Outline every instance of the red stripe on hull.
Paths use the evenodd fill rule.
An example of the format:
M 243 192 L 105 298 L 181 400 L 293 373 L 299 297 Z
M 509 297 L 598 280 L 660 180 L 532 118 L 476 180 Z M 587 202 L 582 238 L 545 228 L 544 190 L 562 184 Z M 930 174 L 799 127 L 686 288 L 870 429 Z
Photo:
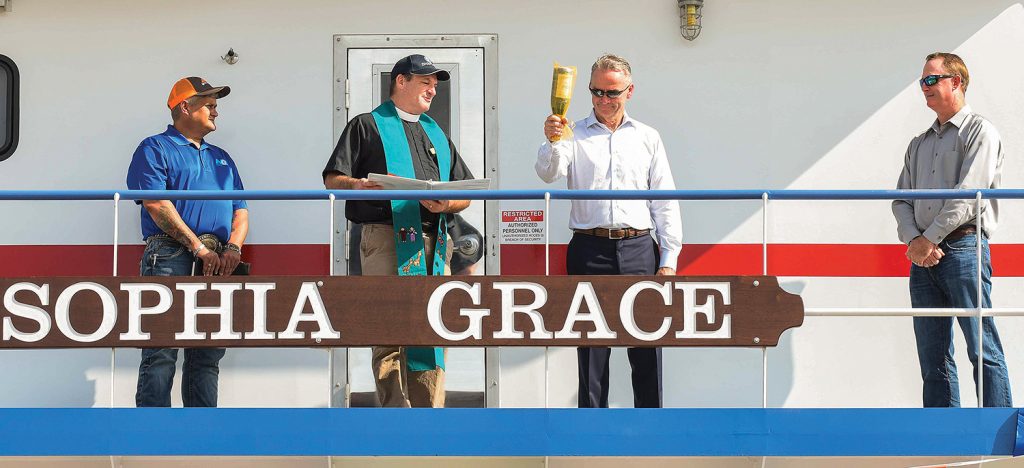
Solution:
M 59 276 L 106 276 L 112 274 L 112 247 L 108 245 L 2 245 L 0 249 L 0 277 Z M 329 249 L 326 244 L 264 244 L 245 246 L 243 260 L 253 263 L 253 273 L 260 275 L 328 275 Z M 118 276 L 138 276 L 140 260 L 144 245 L 121 245 L 118 254 Z
M 769 274 L 776 276 L 867 277 L 907 277 L 910 265 L 904 256 L 905 247 L 898 244 L 771 244 L 769 248 Z M 0 277 L 57 276 L 103 276 L 112 274 L 112 248 L 108 245 L 2 245 L 0 249 Z M 697 276 L 760 275 L 762 270 L 761 244 L 686 244 L 679 261 L 679 275 Z M 245 246 L 244 260 L 252 262 L 254 275 L 327 275 L 329 271 L 328 245 L 324 244 L 261 244 Z M 544 275 L 544 246 L 535 244 L 507 244 L 501 246 L 502 273 L 506 275 Z M 1024 257 L 1024 244 L 992 244 L 993 267 L 996 277 L 1024 277 L 1024 263 L 1017 260 Z M 137 276 L 143 245 L 122 245 L 119 250 L 119 276 Z M 560 275 L 566 273 L 565 258 L 567 244 L 552 244 L 551 249 L 551 274 Z
M 768 249 L 768 274 L 775 276 L 869 277 L 907 277 L 911 265 L 904 255 L 906 247 L 900 244 L 769 244 Z M 696 276 L 760 275 L 762 271 L 762 246 L 758 244 L 686 244 L 680 257 L 678 274 Z M 544 274 L 544 246 L 533 244 L 508 244 L 501 247 L 502 273 L 510 275 L 531 275 Z M 1024 244 L 999 244 L 991 246 L 994 275 L 1005 277 L 1024 277 L 1024 263 L 1016 260 L 1024 257 Z M 551 245 L 551 274 L 565 274 L 565 255 L 567 244 Z

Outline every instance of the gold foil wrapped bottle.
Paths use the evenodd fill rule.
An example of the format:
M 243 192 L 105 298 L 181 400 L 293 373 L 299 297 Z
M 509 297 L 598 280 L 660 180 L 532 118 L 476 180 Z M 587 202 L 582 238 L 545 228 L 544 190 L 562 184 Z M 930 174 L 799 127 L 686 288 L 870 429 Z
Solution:
M 561 66 L 555 61 L 553 72 L 551 96 L 551 106 L 553 114 L 560 117 L 565 118 L 571 101 L 576 79 L 576 67 L 572 66 Z M 557 136 L 551 140 L 556 142 L 562 138 L 572 138 L 572 130 L 570 125 L 566 125 L 563 130 L 561 137 Z

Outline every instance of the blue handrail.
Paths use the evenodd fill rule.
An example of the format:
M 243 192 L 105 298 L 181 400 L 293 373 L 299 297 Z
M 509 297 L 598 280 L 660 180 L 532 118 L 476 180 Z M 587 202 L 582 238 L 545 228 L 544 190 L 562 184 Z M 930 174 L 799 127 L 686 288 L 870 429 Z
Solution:
M 266 190 L 220 191 L 201 190 L 189 191 L 113 190 L 0 190 L 0 200 L 112 200 L 117 193 L 122 200 L 186 199 L 224 200 L 229 199 L 264 200 L 327 200 L 332 193 L 339 200 L 387 200 L 454 199 L 491 200 L 543 200 L 546 193 L 555 200 L 760 200 L 765 193 L 772 200 L 859 200 L 930 199 L 975 199 L 979 191 L 984 199 L 1024 199 L 1024 189 L 937 190 L 747 190 L 485 190 L 422 191 L 418 190 L 384 190 L 374 191 L 352 190 Z

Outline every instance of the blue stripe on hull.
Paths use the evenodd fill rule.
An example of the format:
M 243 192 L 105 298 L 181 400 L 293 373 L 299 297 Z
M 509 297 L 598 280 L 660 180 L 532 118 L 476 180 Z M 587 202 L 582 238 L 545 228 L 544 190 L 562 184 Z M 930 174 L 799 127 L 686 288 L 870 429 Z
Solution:
M 932 456 L 1011 455 L 1018 444 L 1018 410 L 1003 408 L 964 409 L 643 409 L 580 410 L 574 409 L 195 409 L 144 408 L 76 409 L 0 409 L 0 456 L 180 455 L 321 456 L 326 455 L 375 456 Z

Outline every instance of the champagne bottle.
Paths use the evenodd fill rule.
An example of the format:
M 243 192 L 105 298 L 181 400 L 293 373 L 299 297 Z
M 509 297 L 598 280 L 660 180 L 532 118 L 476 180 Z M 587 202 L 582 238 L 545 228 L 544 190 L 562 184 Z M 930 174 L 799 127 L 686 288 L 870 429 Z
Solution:
M 567 113 L 570 103 L 571 99 L 552 96 L 551 100 L 552 114 L 564 117 Z
M 564 118 L 567 113 L 572 97 L 576 74 L 576 68 L 561 66 L 556 61 L 553 71 L 551 99 L 551 108 L 554 115 Z M 571 136 L 572 132 L 570 128 L 566 126 L 563 136 Z M 557 142 L 560 138 L 556 137 L 552 140 Z

